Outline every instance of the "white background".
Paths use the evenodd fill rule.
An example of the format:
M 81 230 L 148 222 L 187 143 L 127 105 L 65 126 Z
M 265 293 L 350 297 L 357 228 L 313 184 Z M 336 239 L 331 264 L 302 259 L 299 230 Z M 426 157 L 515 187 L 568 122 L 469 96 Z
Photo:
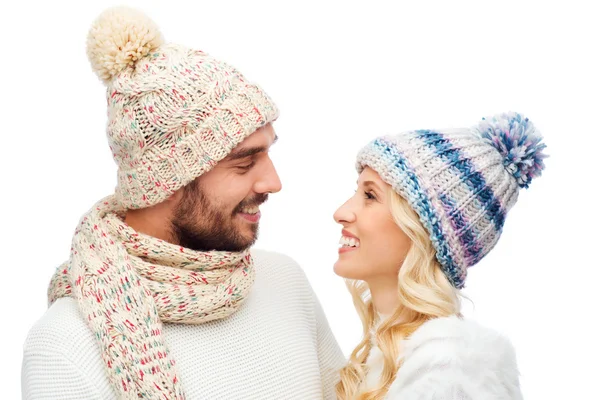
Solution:
M 207 1 L 131 1 L 125 3 L 140 7 L 159 24 L 166 40 L 201 49 L 238 67 L 250 79 L 259 83 L 278 103 L 282 116 L 275 126 L 281 140 L 271 151 L 285 188 L 265 205 L 258 247 L 286 253 L 301 263 L 322 303 L 338 341 L 347 356 L 359 339 L 360 325 L 342 280 L 332 273 L 341 228 L 334 223 L 332 214 L 355 188 L 354 156 L 361 146 L 377 135 L 419 128 L 452 128 L 474 125 L 481 117 L 509 110 L 525 113 L 544 135 L 550 156 L 544 173 L 520 199 L 508 216 L 502 239 L 489 256 L 470 271 L 466 292 L 475 305 L 466 304 L 465 313 L 507 334 L 516 345 L 525 399 L 599 399 L 597 383 L 599 373 L 598 282 L 600 278 L 598 198 L 599 99 L 598 12 L 582 2 L 503 1 L 485 2 L 393 2 L 273 1 Z M 22 2 L 0 6 L 1 129 L 1 233 L 2 398 L 19 398 L 22 346 L 28 330 L 46 309 L 46 287 L 55 267 L 68 257 L 71 235 L 79 218 L 96 200 L 112 192 L 117 174 L 104 136 L 105 108 L 104 88 L 91 70 L 85 52 L 85 40 L 91 21 L 112 2 Z

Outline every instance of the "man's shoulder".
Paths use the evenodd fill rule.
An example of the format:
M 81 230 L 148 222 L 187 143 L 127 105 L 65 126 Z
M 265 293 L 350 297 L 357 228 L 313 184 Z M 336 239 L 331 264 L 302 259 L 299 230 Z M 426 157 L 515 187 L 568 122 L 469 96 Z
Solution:
M 316 298 L 309 280 L 302 267 L 290 256 L 277 252 L 262 250 L 253 250 L 252 253 L 257 273 L 257 278 L 254 290 L 255 292 L 270 293 L 269 296 L 279 293 L 284 295 L 289 300 L 288 305 L 295 304 L 289 298 L 289 296 L 297 300 L 301 300 L 303 304 L 313 308 Z
M 266 273 L 274 273 L 281 277 L 290 278 L 300 278 L 305 280 L 306 276 L 303 270 L 298 263 L 291 257 L 285 254 L 277 252 L 259 249 L 252 249 L 252 255 L 257 269 Z
M 103 399 L 114 398 L 108 377 L 104 375 L 101 355 L 92 332 L 88 327 L 83 317 L 79 313 L 76 301 L 71 298 L 62 298 L 55 301 L 29 331 L 23 347 L 22 375 L 22 395 L 24 399 L 42 398 L 95 399 Z
M 30 330 L 25 341 L 24 348 L 24 352 L 38 353 L 39 352 L 70 355 L 73 355 L 74 349 L 86 348 L 85 344 L 93 345 L 94 338 L 85 321 L 79 312 L 76 301 L 71 298 L 61 298 L 56 301 L 48 308 L 44 314 L 33 326 Z

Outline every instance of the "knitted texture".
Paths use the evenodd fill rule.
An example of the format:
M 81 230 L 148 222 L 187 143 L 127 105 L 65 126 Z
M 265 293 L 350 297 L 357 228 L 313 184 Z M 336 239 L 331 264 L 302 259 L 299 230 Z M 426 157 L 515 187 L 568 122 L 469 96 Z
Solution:
M 176 191 L 212 168 L 249 135 L 278 117 L 278 109 L 264 91 L 244 78 L 239 71 L 199 50 L 190 49 L 174 44 L 163 44 L 161 36 L 153 22 L 143 14 L 130 8 L 119 7 L 107 10 L 93 24 L 87 39 L 88 56 L 94 70 L 107 86 L 108 118 L 107 134 L 113 157 L 118 166 L 118 179 L 116 197 L 123 207 L 133 209 L 146 207 L 160 203 Z
M 357 160 L 357 169 L 359 173 L 367 166 L 372 168 L 405 199 L 418 214 L 423 225 L 427 229 L 436 252 L 436 257 L 449 280 L 457 288 L 464 287 L 468 267 L 477 263 L 495 246 L 500 237 L 507 213 L 517 200 L 519 187 L 528 187 L 532 178 L 539 176 L 544 167 L 542 150 L 546 147 L 530 121 L 517 113 L 505 113 L 485 120 L 475 128 L 443 131 L 421 130 L 407 132 L 399 135 L 379 137 L 360 150 Z
M 137 232 L 123 222 L 122 217 L 125 211 L 112 195 L 101 201 L 83 217 L 74 235 L 70 260 L 58 269 L 51 282 L 49 290 L 50 303 L 61 297 L 72 296 L 77 300 L 80 309 L 99 344 L 107 373 L 115 391 L 124 399 L 150 398 L 185 399 L 184 393 L 178 379 L 175 364 L 162 335 L 163 322 L 173 323 L 196 324 L 227 317 L 239 307 L 248 294 L 255 278 L 253 263 L 249 251 L 238 253 L 212 251 L 208 252 L 193 251 Z
M 282 254 L 252 249 L 252 257 L 256 273 L 256 278 L 250 294 L 239 309 L 229 317 L 198 325 L 164 323 L 162 332 L 172 356 L 177 361 L 178 378 L 183 386 L 187 400 L 266 400 L 275 399 L 298 400 L 336 400 L 334 386 L 339 380 L 339 371 L 345 364 L 345 358 L 336 341 L 321 307 L 300 265 L 289 257 Z M 112 389 L 95 335 L 89 328 L 87 321 L 73 298 L 62 298 L 52 304 L 30 330 L 23 347 L 22 380 L 22 400 L 54 399 L 67 400 L 119 400 L 117 393 Z

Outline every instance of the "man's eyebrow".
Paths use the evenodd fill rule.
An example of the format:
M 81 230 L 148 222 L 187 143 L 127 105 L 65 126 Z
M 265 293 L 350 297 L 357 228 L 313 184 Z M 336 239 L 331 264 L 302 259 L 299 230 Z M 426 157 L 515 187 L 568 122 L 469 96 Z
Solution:
M 260 147 L 242 148 L 229 154 L 225 159 L 227 161 L 232 161 L 253 156 L 259 153 L 263 152 L 267 150 L 267 148 L 263 146 Z
M 250 157 L 262 152 L 268 151 L 269 147 L 265 146 L 260 146 L 257 147 L 244 148 L 232 151 L 224 160 L 227 161 L 232 161 Z M 275 137 L 271 145 L 277 143 L 278 137 L 276 134 Z

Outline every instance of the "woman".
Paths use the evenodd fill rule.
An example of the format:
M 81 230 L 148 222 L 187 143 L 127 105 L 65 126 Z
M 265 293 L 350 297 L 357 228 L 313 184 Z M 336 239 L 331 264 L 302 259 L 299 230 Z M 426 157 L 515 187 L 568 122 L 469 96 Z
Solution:
M 359 153 L 357 164 L 359 175 L 357 193 L 337 210 L 333 218 L 343 226 L 339 258 L 334 267 L 337 274 L 347 279 L 354 303 L 363 323 L 364 338 L 354 350 L 336 388 L 339 399 L 422 399 L 457 400 L 522 399 L 514 350 L 507 340 L 495 332 L 462 318 L 460 312 L 460 289 L 464 287 L 468 268 L 481 260 L 498 242 L 507 211 L 516 203 L 519 188 L 528 187 L 532 179 L 542 172 L 545 145 L 529 120 L 516 113 L 507 113 L 484 120 L 474 129 L 443 131 L 422 130 L 375 139 Z

